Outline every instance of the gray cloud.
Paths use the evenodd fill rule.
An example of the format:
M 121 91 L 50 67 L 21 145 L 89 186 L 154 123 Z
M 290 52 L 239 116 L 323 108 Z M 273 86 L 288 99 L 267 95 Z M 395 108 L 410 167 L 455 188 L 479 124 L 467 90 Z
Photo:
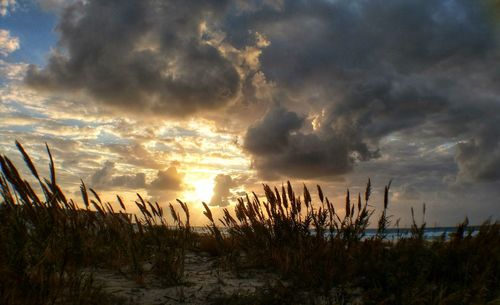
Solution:
M 211 206 L 227 207 L 229 204 L 228 198 L 231 196 L 231 191 L 229 191 L 237 185 L 230 175 L 220 174 L 214 178 L 215 184 L 212 197 L 210 203 Z
M 162 170 L 158 171 L 157 176 L 148 186 L 148 189 L 156 191 L 176 191 L 181 189 L 182 183 L 182 177 L 177 171 L 176 167 L 172 166 L 167 169 L 162 171 Z
M 108 144 L 102 147 L 109 150 L 110 152 L 118 154 L 120 162 L 139 167 L 144 168 L 150 168 L 155 169 L 161 166 L 155 159 L 156 159 L 153 153 L 145 148 L 143 144 L 137 143 L 126 144 L 128 145 L 120 144 Z
M 150 196 L 152 201 L 156 201 L 160 202 L 165 201 L 171 201 L 178 197 L 178 196 L 184 187 L 183 180 L 183 175 L 178 172 L 176 166 L 178 162 L 173 162 L 171 166 L 165 170 L 159 170 L 155 178 L 146 187 L 148 195 Z
M 266 114 L 246 129 L 243 147 L 253 160 L 253 164 L 263 178 L 286 176 L 294 178 L 330 177 L 347 173 L 353 169 L 357 160 L 369 160 L 388 153 L 380 143 L 382 139 L 398 132 L 414 132 L 423 137 L 436 137 L 447 143 L 455 143 L 455 164 L 446 175 L 455 174 L 459 181 L 499 181 L 500 147 L 500 110 L 498 26 L 492 18 L 488 1 L 450 0 L 436 1 L 376 0 L 328 1 L 324 0 L 234 1 L 103 1 L 92 0 L 72 5 L 63 11 L 58 27 L 60 42 L 45 68 L 30 67 L 25 81 L 34 87 L 49 90 L 83 91 L 106 105 L 134 113 L 152 113 L 181 116 L 202 112 L 222 125 L 242 130 L 268 107 Z M 206 110 L 223 110 L 210 116 Z M 259 38 L 266 42 L 257 47 Z M 277 100 L 281 106 L 273 106 Z
M 145 175 L 144 173 L 139 173 L 132 175 L 117 175 L 116 172 L 115 163 L 110 161 L 105 162 L 103 167 L 91 175 L 90 180 L 91 184 L 95 187 L 102 189 L 108 189 L 116 187 L 130 188 L 135 189 L 139 188 L 143 188 L 146 186 Z
M 288 111 L 280 106 L 274 105 L 262 120 L 249 128 L 245 136 L 243 148 L 254 156 L 253 165 L 264 178 L 268 179 L 277 178 L 281 176 L 296 178 L 306 178 L 332 176 L 343 174 L 351 170 L 355 160 L 365 160 L 376 156 L 376 152 L 370 152 L 366 144 L 359 141 L 355 134 L 349 137 L 349 126 L 342 127 L 340 131 L 327 126 L 319 130 L 306 133 L 300 130 L 304 123 L 304 119 L 299 117 L 296 113 Z
M 493 181 L 500 180 L 500 143 L 495 141 L 492 143 L 485 143 L 485 138 L 481 138 L 477 139 L 472 139 L 466 142 L 460 143 L 457 146 L 456 160 L 459 166 L 459 180 L 468 181 L 474 180 L 485 181 Z
M 314 81 L 324 85 L 328 84 L 333 85 L 341 79 L 348 80 L 362 76 L 382 75 L 391 70 L 404 73 L 425 71 L 431 65 L 451 59 L 455 62 L 469 61 L 471 57 L 483 56 L 494 47 L 494 31 L 487 17 L 485 3 L 460 0 L 448 1 L 404 1 L 400 0 L 352 1 L 287 1 L 282 10 L 264 9 L 243 16 L 230 19 L 231 27 L 236 33 L 229 37 L 241 37 L 249 27 L 266 35 L 271 44 L 262 55 L 263 69 L 267 76 L 286 84 L 302 86 L 304 82 Z
M 182 184 L 182 175 L 179 174 L 174 166 L 172 166 L 165 170 L 158 170 L 156 177 L 149 183 L 146 182 L 146 176 L 144 173 L 128 174 L 120 174 L 116 168 L 114 162 L 106 161 L 103 166 L 103 167 L 94 172 L 90 177 L 91 185 L 97 188 L 108 190 L 115 188 L 134 189 L 145 188 L 149 193 L 158 194 L 181 190 Z
M 272 42 L 261 54 L 261 70 L 273 82 L 296 103 L 283 102 L 283 108 L 298 109 L 299 113 L 324 113 L 315 123 L 321 127 L 311 132 L 305 121 L 299 126 L 291 124 L 285 116 L 272 118 L 273 109 L 262 120 L 247 129 L 244 148 L 252 155 L 255 166 L 263 176 L 275 174 L 306 178 L 345 173 L 352 169 L 355 159 L 367 160 L 375 156 L 381 139 L 394 133 L 407 130 L 418 130 L 421 136 L 441 137 L 443 142 L 458 142 L 455 159 L 458 164 L 458 180 L 500 180 L 499 163 L 500 130 L 497 124 L 499 117 L 498 63 L 499 56 L 496 26 L 491 18 L 486 1 L 405 1 L 401 0 L 351 1 L 286 1 L 281 9 L 265 8 L 228 19 L 233 37 L 245 36 L 244 29 L 252 28 L 266 36 Z M 241 39 L 233 39 L 235 44 L 241 43 Z M 380 147 L 382 155 L 385 147 Z
M 64 10 L 57 28 L 60 35 L 58 47 L 50 57 L 47 66 L 41 69 L 31 65 L 26 77 L 26 82 L 33 87 L 46 90 L 83 91 L 109 106 L 132 112 L 182 116 L 200 111 L 219 108 L 235 97 L 239 88 L 240 78 L 234 66 L 217 47 L 209 43 L 202 25 L 212 26 L 217 16 L 225 11 L 226 1 L 162 1 L 146 0 L 142 1 L 124 0 L 102 1 L 92 0 L 77 3 Z
M 267 113 L 259 123 L 248 128 L 244 146 L 249 151 L 256 154 L 267 154 L 278 153 L 288 146 L 290 141 L 290 133 L 299 129 L 303 126 L 304 119 L 299 117 L 296 113 L 287 111 L 283 108 L 279 106 L 275 106 Z

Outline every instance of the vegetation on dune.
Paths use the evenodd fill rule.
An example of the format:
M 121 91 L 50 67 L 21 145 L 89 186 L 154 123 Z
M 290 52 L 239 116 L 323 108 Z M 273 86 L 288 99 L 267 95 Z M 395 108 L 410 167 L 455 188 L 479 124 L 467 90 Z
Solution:
M 141 213 L 140 219 L 127 213 L 126 208 L 120 197 L 116 197 L 122 209 L 116 212 L 109 203 L 104 203 L 95 191 L 81 184 L 81 193 L 85 209 L 78 208 L 74 201 L 66 198 L 56 181 L 55 167 L 48 146 L 47 151 L 50 157 L 50 179 L 41 179 L 31 159 L 20 144 L 16 143 L 27 165 L 43 192 L 43 199 L 39 197 L 29 183 L 23 179 L 14 165 L 6 156 L 0 156 L 2 172 L 0 179 L 0 190 L 3 201 L 0 206 L 0 278 L 9 280 L 0 281 L 0 304 L 95 304 L 106 304 L 107 297 L 95 297 L 102 294 L 92 283 L 92 274 L 83 270 L 105 267 L 116 269 L 139 282 L 143 280 L 144 272 L 155 272 L 166 285 L 179 284 L 182 279 L 184 252 L 190 240 L 189 214 L 186 203 L 179 202 L 185 214 L 184 221 L 171 204 L 170 209 L 175 221 L 175 226 L 168 226 L 162 207 L 146 201 L 139 195 L 136 204 Z M 144 262 L 151 262 L 150 270 L 143 269 Z
M 450 240 L 441 239 L 432 241 L 424 240 L 425 223 L 417 224 L 414 216 L 410 238 L 402 238 L 395 242 L 386 239 L 386 229 L 390 225 L 387 213 L 390 183 L 385 187 L 383 209 L 378 221 L 377 235 L 366 239 L 364 235 L 374 213 L 370 208 L 371 184 L 369 180 L 364 195 L 359 194 L 354 204 L 347 190 L 344 217 L 340 216 L 318 185 L 319 204 L 315 204 L 308 189 L 304 186 L 302 199 L 296 195 L 290 183 L 280 189 L 264 185 L 266 201 L 262 202 L 256 195 L 237 200 L 234 218 L 226 208 L 221 222 L 228 234 L 221 234 L 207 205 L 205 214 L 212 223 L 210 227 L 213 237 L 235 264 L 267 267 L 274 268 L 293 282 L 293 287 L 316 290 L 320 294 L 332 294 L 332 289 L 337 300 L 362 300 L 362 304 L 483 304 L 500 300 L 500 224 L 487 221 L 479 229 L 476 236 L 467 227 L 467 219 L 459 225 Z
M 459 225 L 451 238 L 429 241 L 424 238 L 425 223 L 413 222 L 410 237 L 392 241 L 386 239 L 387 229 L 391 225 L 388 213 L 390 183 L 385 187 L 383 209 L 375 221 L 379 229 L 374 237 L 365 237 L 365 230 L 375 216 L 370 204 L 371 184 L 369 180 L 364 195 L 358 194 L 355 199 L 347 191 L 344 210 L 341 216 L 319 186 L 314 196 L 304 187 L 300 197 L 289 183 L 279 189 L 264 185 L 265 201 L 254 194 L 239 199 L 233 213 L 224 208 L 222 219 L 216 219 L 206 203 L 204 214 L 210 222 L 206 234 L 193 233 L 189 222 L 190 216 L 187 205 L 179 200 L 181 214 L 170 204 L 169 209 L 172 225 L 167 222 L 167 216 L 159 204 L 146 201 L 139 194 L 136 203 L 141 215 L 129 214 L 121 198 L 117 197 L 120 208 L 115 210 L 110 203 L 103 202 L 95 191 L 81 184 L 82 208 L 66 197 L 57 183 L 54 164 L 48 147 L 50 179 L 41 178 L 29 156 L 20 144 L 16 143 L 39 189 L 40 196 L 6 156 L 0 156 L 0 190 L 2 198 L 0 205 L 0 278 L 0 304 L 115 304 L 121 301 L 100 290 L 93 279 L 92 272 L 101 268 L 116 270 L 142 284 L 146 274 L 155 274 L 164 285 L 183 285 L 185 251 L 207 251 L 218 257 L 235 272 L 247 268 L 262 268 L 271 269 L 282 275 L 285 284 L 270 286 L 254 294 L 216 299 L 214 304 L 273 304 L 314 303 L 314 296 L 322 296 L 328 300 L 326 304 L 467 304 L 498 304 L 500 300 L 500 223 L 487 221 L 473 235 L 466 221 Z

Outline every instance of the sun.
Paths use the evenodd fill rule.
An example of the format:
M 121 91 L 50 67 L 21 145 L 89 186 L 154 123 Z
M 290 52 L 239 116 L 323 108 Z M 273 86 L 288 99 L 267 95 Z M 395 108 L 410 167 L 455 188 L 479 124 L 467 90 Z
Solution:
M 199 179 L 201 180 L 194 181 L 192 184 L 194 188 L 194 190 L 193 194 L 197 201 L 210 202 L 211 199 L 213 195 L 214 187 L 214 183 L 213 179 Z

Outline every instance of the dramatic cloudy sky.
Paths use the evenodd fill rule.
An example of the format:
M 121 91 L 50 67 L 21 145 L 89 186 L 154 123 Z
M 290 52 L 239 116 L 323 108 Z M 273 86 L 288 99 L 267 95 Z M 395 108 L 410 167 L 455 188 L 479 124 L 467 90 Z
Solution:
M 15 151 L 14 139 L 21 141 L 39 165 L 48 163 L 43 148 L 46 141 L 53 150 L 62 184 L 76 199 L 80 178 L 111 200 L 116 192 L 132 202 L 136 191 L 163 204 L 181 197 L 196 211 L 204 200 L 214 206 L 234 205 L 234 199 L 252 189 L 261 195 L 261 182 L 278 185 L 291 179 L 298 188 L 320 184 L 342 212 L 344 190 L 360 191 L 370 176 L 375 188 L 374 206 L 380 206 L 380 190 L 392 178 L 392 214 L 407 225 L 410 207 L 427 203 L 427 224 L 451 225 L 468 215 L 475 224 L 489 217 L 500 219 L 500 0 L 233 0 L 0 0 L 0 150 L 21 165 L 21 159 Z

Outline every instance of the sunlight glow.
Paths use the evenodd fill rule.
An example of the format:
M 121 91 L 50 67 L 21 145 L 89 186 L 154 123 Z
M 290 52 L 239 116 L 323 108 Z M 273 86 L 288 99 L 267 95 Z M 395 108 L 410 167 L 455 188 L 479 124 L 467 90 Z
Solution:
M 214 182 L 213 178 L 209 178 L 211 179 L 202 179 L 195 181 L 192 182 L 193 189 L 191 191 L 187 192 L 186 196 L 192 201 L 195 202 L 204 202 L 209 203 L 213 195 L 214 186 Z

